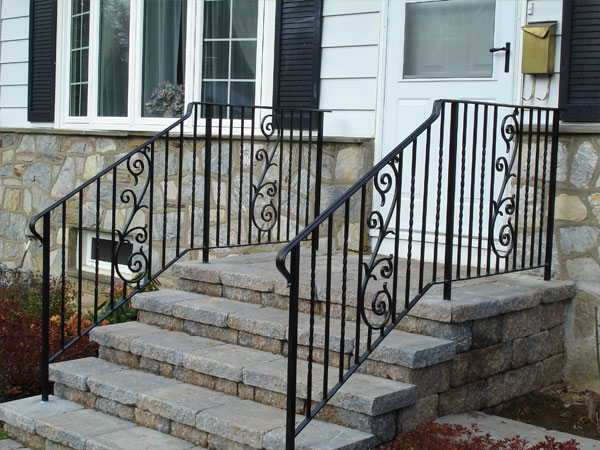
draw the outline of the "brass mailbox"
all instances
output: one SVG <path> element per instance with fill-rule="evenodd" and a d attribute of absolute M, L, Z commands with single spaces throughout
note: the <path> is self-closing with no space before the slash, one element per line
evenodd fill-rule
<path fill-rule="evenodd" d="M 552 74 L 554 69 L 556 30 L 556 22 L 545 22 L 541 23 L 534 23 L 521 27 L 523 31 L 522 74 Z"/>

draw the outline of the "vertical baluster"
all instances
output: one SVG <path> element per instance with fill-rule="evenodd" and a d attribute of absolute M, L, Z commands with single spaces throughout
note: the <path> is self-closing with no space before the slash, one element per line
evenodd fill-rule
<path fill-rule="evenodd" d="M 393 267 L 392 294 L 392 301 L 390 306 L 391 312 L 391 317 L 392 323 L 396 319 L 398 299 L 399 283 L 399 278 L 398 274 L 399 268 L 399 262 L 400 250 L 399 246 L 400 240 L 400 226 L 402 201 L 403 164 L 404 152 L 397 157 L 398 162 L 398 166 L 394 181 L 396 186 L 395 205 L 389 206 L 396 209 L 395 222 Z M 371 334 L 369 329 L 368 342 L 368 347 L 370 347 Z"/>
<path fill-rule="evenodd" d="M 290 241 L 290 232 L 292 212 L 291 201 L 292 170 L 293 166 L 293 148 L 294 112 L 293 110 L 290 110 L 290 117 L 289 140 L 288 170 L 288 190 L 287 194 L 288 214 L 288 218 L 286 226 L 286 240 Z"/>
<path fill-rule="evenodd" d="M 467 134 L 468 122 L 468 103 L 463 103 L 462 136 L 461 166 L 460 181 L 459 209 L 458 237 L 456 267 L 456 278 L 460 280 L 461 276 L 462 237 L 463 225 L 464 197 L 465 179 L 466 157 Z"/>
<path fill-rule="evenodd" d="M 312 153 L 313 138 L 312 115 L 312 111 L 309 114 L 308 140 L 307 157 L 307 167 L 306 190 L 306 201 L 305 216 L 304 227 L 308 226 L 309 222 L 310 196 L 310 181 L 311 175 Z M 303 115 L 301 115 L 301 123 L 303 119 Z"/>
<path fill-rule="evenodd" d="M 318 217 L 320 214 L 321 184 L 322 178 L 322 164 L 323 142 L 323 112 L 319 111 L 317 114 L 317 138 L 316 157 L 315 180 L 314 210 L 314 218 Z M 311 125 L 313 121 L 313 113 L 310 111 L 309 118 Z"/>
<path fill-rule="evenodd" d="M 347 282 L 348 256 L 348 244 L 349 222 L 349 210 L 350 206 L 349 199 L 345 201 L 344 224 L 343 258 L 342 267 L 342 294 L 341 317 L 341 333 L 340 342 L 339 365 L 339 371 L 338 378 L 341 383 L 344 371 L 345 332 L 346 318 Z"/>
<path fill-rule="evenodd" d="M 484 204 L 486 164 L 487 164 L 486 158 L 487 144 L 488 122 L 488 105 L 485 105 L 483 112 L 482 143 L 481 171 L 480 174 L 479 211 L 478 222 L 479 226 L 478 231 L 477 262 L 477 276 L 481 276 L 482 258 L 483 232 L 483 210 Z M 491 236 L 487 236 L 489 241 Z M 491 199 L 491 192 L 490 197 Z"/>
<path fill-rule="evenodd" d="M 527 229 L 528 223 L 529 191 L 529 184 L 531 165 L 532 142 L 533 112 L 533 108 L 529 108 L 529 127 L 528 132 L 527 157 L 525 187 L 525 192 L 524 194 L 525 200 L 523 212 L 523 232 L 522 255 L 521 267 L 525 269 L 527 249 Z M 517 177 L 521 177 L 521 172 L 519 172 Z"/>
<path fill-rule="evenodd" d="M 537 211 L 538 183 L 540 156 L 541 119 L 541 110 L 538 108 L 537 113 L 536 142 L 535 163 L 533 192 L 534 192 L 533 198 L 532 213 L 531 239 L 529 267 L 534 266 L 535 246 L 536 217 Z M 532 130 L 530 130 L 531 135 Z"/>
<path fill-rule="evenodd" d="M 317 300 L 316 271 L 316 254 L 319 232 L 318 228 L 312 233 L 311 240 L 311 258 L 310 279 L 311 289 L 309 333 L 308 360 L 307 383 L 306 415 L 310 414 L 312 399 L 313 369 L 314 337 L 315 309 L 315 304 Z"/>
<path fill-rule="evenodd" d="M 42 396 L 42 401 L 48 401 L 50 392 L 49 373 L 49 329 L 50 313 L 49 309 L 50 297 L 50 252 L 51 248 L 50 237 L 50 220 L 51 222 L 50 211 L 43 215 L 43 239 L 42 243 L 43 247 L 42 254 L 43 279 L 42 286 L 42 337 L 41 360 Z"/>
<path fill-rule="evenodd" d="M 299 280 L 300 247 L 296 246 L 291 251 L 290 273 L 291 277 L 290 291 L 288 347 L 287 386 L 286 417 L 286 449 L 294 449 L 295 428 L 296 404 L 297 368 L 298 321 L 298 297 L 300 278 Z"/>
<path fill-rule="evenodd" d="M 281 122 L 280 126 L 281 128 L 281 142 L 279 148 L 278 192 L 277 201 L 278 205 L 277 207 L 278 211 L 277 232 L 277 241 L 281 241 L 281 228 L 282 206 L 283 182 L 283 169 L 284 171 L 283 162 L 284 145 L 285 131 L 285 115 L 284 111 L 272 109 L 272 114 L 274 117 L 278 117 Z M 289 220 L 289 213 L 288 218 Z"/>
<path fill-rule="evenodd" d="M 431 126 L 428 126 L 426 132 L 426 140 L 425 159 L 423 183 L 422 219 L 421 228 L 421 244 L 420 251 L 419 274 L 419 283 L 418 285 L 419 293 L 423 291 L 424 277 L 425 255 L 427 222 L 428 194 L 429 180 L 430 160 Z"/>
<path fill-rule="evenodd" d="M 550 180 L 548 199 L 548 219 L 546 242 L 544 279 L 548 281 L 551 277 L 552 248 L 554 229 L 554 213 L 556 189 L 556 179 L 557 167 L 558 147 L 559 125 L 559 111 L 553 110 L 552 136 L 551 153 Z"/>
<path fill-rule="evenodd" d="M 161 268 L 164 268 L 166 264 L 166 237 L 167 221 L 168 199 L 168 187 L 169 145 L 169 132 L 167 132 L 165 138 L 165 150 L 164 173 L 163 184 L 164 188 L 163 205 L 163 212 L 162 235 L 162 264 Z M 114 213 L 113 216 L 114 219 Z"/>
<path fill-rule="evenodd" d="M 61 257 L 61 318 L 60 322 L 61 340 L 61 350 L 65 345 L 64 339 L 65 309 L 66 279 L 66 202 L 62 202 L 62 227 L 61 234 L 62 232 Z M 94 317 L 94 322 L 97 322 L 97 309 L 98 287 L 97 278 L 98 280 L 98 263 L 96 257 L 95 286 Z M 98 227 L 98 220 L 97 222 L 96 221 Z"/>
<path fill-rule="evenodd" d="M 204 181 L 203 204 L 203 223 L 202 227 L 203 235 L 203 241 L 202 245 L 203 249 L 202 257 L 202 261 L 206 263 L 209 261 L 210 233 L 210 217 L 211 199 L 210 195 L 211 179 L 211 170 L 210 170 L 212 155 L 212 126 L 214 110 L 212 104 L 206 104 L 205 133 L 204 158 Z"/>
<path fill-rule="evenodd" d="M 354 363 L 358 365 L 360 356 L 360 343 L 361 323 L 364 306 L 364 293 L 362 289 L 363 279 L 364 236 L 365 232 L 366 208 L 366 188 L 364 185 L 361 190 L 360 221 L 359 250 L 357 270 L 358 277 L 357 284 L 356 324 L 355 337 L 355 354 Z M 332 218 L 334 216 L 330 216 L 330 223 Z"/>
<path fill-rule="evenodd" d="M 441 104 L 440 123 L 439 146 L 438 159 L 438 171 L 437 184 L 436 207 L 434 238 L 434 245 L 433 252 L 434 250 L 432 273 L 432 281 L 436 281 L 437 279 L 438 253 L 440 220 L 442 196 L 443 163 L 443 153 L 445 129 L 445 109 L 446 101 Z"/>
<path fill-rule="evenodd" d="M 516 188 L 515 215 L 514 213 L 515 220 L 514 227 L 515 233 L 514 237 L 515 241 L 513 244 L 513 260 L 512 269 L 516 271 L 518 258 L 518 244 L 517 239 L 519 231 L 519 218 L 520 196 L 522 165 L 522 156 L 523 138 L 525 122 L 524 112 L 524 108 L 520 108 L 521 125 L 518 127 L 516 136 L 517 140 L 516 144 L 517 146 L 515 150 L 517 152 L 516 156 L 517 160 L 517 174 L 516 178 L 517 184 Z M 507 264 L 509 258 L 507 258 Z"/>
<path fill-rule="evenodd" d="M 250 177 L 248 193 L 248 200 L 249 208 L 254 209 L 252 208 L 253 186 L 253 181 L 254 175 L 253 171 L 254 167 L 254 146 L 255 136 L 254 132 L 255 120 L 255 109 L 252 108 L 251 132 L 250 149 Z M 252 243 L 252 214 L 249 214 L 248 221 L 248 243 Z M 257 230 L 258 236 L 259 243 L 261 238 L 260 230 Z"/>
<path fill-rule="evenodd" d="M 179 138 L 179 153 L 178 180 L 179 190 L 177 198 L 177 222 L 176 245 L 176 256 L 178 257 L 180 253 L 181 223 L 182 194 L 183 186 L 182 180 L 183 168 L 184 144 L 183 137 L 184 130 L 183 129 L 183 121 L 180 125 Z M 193 186 L 196 178 L 192 177 L 192 186 Z"/>
<path fill-rule="evenodd" d="M 323 390 L 322 399 L 326 398 L 328 390 L 329 366 L 330 338 L 331 303 L 332 273 L 332 258 L 333 250 L 332 246 L 333 236 L 333 215 L 330 215 L 328 219 L 327 238 L 327 249 L 326 288 L 325 331 L 324 354 L 324 367 Z"/>
<path fill-rule="evenodd" d="M 221 194 L 222 172 L 222 152 L 223 130 L 223 105 L 218 105 L 218 112 L 219 115 L 218 120 L 218 148 L 217 175 L 217 182 L 216 223 L 216 247 L 220 247 L 220 235 L 221 221 L 220 217 L 221 213 Z"/>
<path fill-rule="evenodd" d="M 451 102 L 451 109 L 449 153 L 448 157 L 449 161 L 448 168 L 446 226 L 444 276 L 444 299 L 451 300 L 452 265 L 453 259 L 454 214 L 455 200 L 456 174 L 458 127 L 458 122 L 459 106 L 458 102 Z M 458 246 L 460 247 L 460 240 Z"/>
<path fill-rule="evenodd" d="M 94 323 L 96 323 L 98 318 L 97 313 L 98 307 L 99 285 L 99 244 L 100 236 L 99 238 L 100 218 L 100 197 L 101 193 L 100 178 L 96 181 L 96 206 L 95 243 L 95 264 L 94 287 Z M 65 203 L 63 203 L 63 210 L 64 212 Z M 64 272 L 63 277 L 64 279 Z M 64 227 L 64 221 L 63 224 Z"/>
<path fill-rule="evenodd" d="M 302 171 L 303 149 L 303 132 L 302 115 L 300 112 L 299 123 L 299 129 L 298 133 L 299 137 L 298 146 L 298 162 L 297 175 L 296 198 L 296 235 L 300 234 L 299 233 L 299 229 L 301 217 L 300 210 L 301 191 L 302 177 Z"/>
<path fill-rule="evenodd" d="M 154 163 L 155 159 L 154 146 L 154 142 L 150 142 L 150 157 L 149 178 L 150 176 L 149 185 L 150 190 L 149 197 L 149 207 L 148 226 L 149 230 L 148 235 L 148 263 L 147 270 L 148 278 L 152 278 L 153 250 L 153 234 L 154 200 Z M 193 248 L 193 219 L 192 222 L 191 243 L 191 248 Z M 193 208 L 192 210 L 192 219 L 193 217 Z"/>
<path fill-rule="evenodd" d="M 537 264 L 541 265 L 542 250 L 543 232 L 544 231 L 543 220 L 545 213 L 545 198 L 546 194 L 545 190 L 547 181 L 547 168 L 548 146 L 548 140 L 550 116 L 550 110 L 546 110 L 545 120 L 544 139 L 543 165 L 542 178 L 541 186 L 542 186 L 541 196 L 540 215 L 540 226 L 538 240 L 538 255 Z"/>
<path fill-rule="evenodd" d="M 408 244 L 407 255 L 405 289 L 405 308 L 409 307 L 410 296 L 411 276 L 412 250 L 413 235 L 414 215 L 415 194 L 416 176 L 416 168 L 417 148 L 418 140 L 416 137 L 413 141 L 411 159 L 411 170 L 410 193 L 409 218 Z"/>
<path fill-rule="evenodd" d="M 192 156 L 192 175 L 193 179 L 191 205 L 191 215 L 190 248 L 194 248 L 195 223 L 196 193 L 196 169 L 197 147 L 197 142 L 198 112 L 199 104 L 194 105 L 193 122 Z M 154 161 L 154 143 L 151 143 L 152 158 L 151 171 L 151 203 L 153 199 L 152 191 L 153 193 L 153 183 Z M 153 214 L 150 214 L 151 219 Z M 152 241 L 150 238 L 150 245 Z M 152 236 L 151 232 L 149 236 Z M 152 220 L 149 221 L 152 223 Z M 150 256 L 151 258 L 151 251 Z"/>
<path fill-rule="evenodd" d="M 238 231 L 237 244 L 240 245 L 241 244 L 242 218 L 242 207 L 243 199 L 242 195 L 243 191 L 243 177 L 244 167 L 243 163 L 244 143 L 244 126 L 243 121 L 244 113 L 244 109 L 245 108 L 241 107 L 241 115 L 240 140 L 240 156 L 239 165 L 240 169 L 239 178 L 238 208 L 238 217 L 237 221 Z M 254 213 L 251 209 L 248 213 L 252 216 Z"/>
<path fill-rule="evenodd" d="M 79 192 L 78 209 L 78 284 L 77 307 L 78 320 L 77 321 L 77 332 L 79 336 L 81 333 L 82 300 L 83 264 L 83 191 Z"/>
<path fill-rule="evenodd" d="M 112 172 L 112 203 L 111 238 L 111 264 L 110 287 L 110 305 L 111 311 L 114 307 L 114 295 L 115 273 L 115 266 L 117 262 L 116 257 L 116 243 L 115 239 L 116 233 L 116 193 L 117 185 L 116 187 L 117 175 L 117 168 L 115 167 Z M 164 257 L 164 246 L 163 248 L 163 259 Z"/>
<path fill-rule="evenodd" d="M 475 104 L 473 114 L 473 128 L 472 147 L 471 164 L 470 197 L 469 201 L 470 205 L 469 210 L 468 245 L 467 248 L 467 278 L 471 277 L 472 252 L 474 209 L 475 182 L 477 153 L 477 141 L 479 105 Z M 482 166 L 484 163 L 482 160 Z"/>
<path fill-rule="evenodd" d="M 488 234 L 487 257 L 487 265 L 486 274 L 491 274 L 491 268 L 492 244 L 494 238 L 493 215 L 495 200 L 494 196 L 495 194 L 496 153 L 497 145 L 498 111 L 498 106 L 494 106 L 493 109 L 492 139 L 491 158 L 490 183 L 490 195 L 488 209 Z M 499 259 L 496 254 L 495 271 L 498 272 L 499 268 Z"/>
<path fill-rule="evenodd" d="M 231 203 L 233 198 L 232 185 L 233 171 L 232 173 L 233 153 L 233 107 L 229 105 L 229 131 L 228 144 L 229 148 L 228 171 L 228 187 L 227 210 L 227 245 L 229 246 L 231 243 L 232 226 L 231 217 Z"/>

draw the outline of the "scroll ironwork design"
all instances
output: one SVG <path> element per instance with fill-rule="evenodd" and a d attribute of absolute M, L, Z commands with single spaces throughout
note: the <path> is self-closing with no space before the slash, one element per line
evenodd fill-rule
<path fill-rule="evenodd" d="M 519 137 L 521 133 L 521 126 L 519 122 L 519 113 L 518 109 L 514 109 L 512 113 L 504 117 L 501 123 L 501 136 L 506 145 L 506 155 L 499 156 L 494 163 L 494 169 L 503 176 L 502 183 L 497 198 L 492 201 L 491 219 L 493 234 L 491 243 L 491 247 L 494 253 L 500 258 L 507 258 L 512 252 L 516 243 L 516 232 L 512 220 L 512 216 L 515 212 L 516 208 L 515 194 L 507 194 L 507 188 L 510 188 L 510 181 L 517 176 L 513 171 L 513 167 L 518 153 Z"/>
<path fill-rule="evenodd" d="M 250 207 L 250 214 L 253 225 L 261 232 L 268 232 L 274 228 L 277 222 L 279 215 L 275 202 L 278 192 L 278 187 L 276 182 L 267 178 L 267 174 L 271 171 L 275 171 L 278 167 L 277 162 L 274 162 L 277 152 L 281 150 L 281 129 L 278 117 L 274 114 L 270 114 L 262 119 L 261 124 L 261 131 L 266 140 L 265 146 L 258 149 L 254 157 L 257 163 L 263 163 L 263 169 L 261 174 L 256 183 L 251 184 L 252 196 Z M 272 143 L 270 151 L 268 149 Z"/>
<path fill-rule="evenodd" d="M 370 328 L 379 330 L 385 328 L 391 317 L 393 306 L 393 294 L 390 290 L 388 281 L 394 273 L 394 259 L 392 254 L 385 256 L 378 256 L 379 250 L 385 239 L 390 236 L 395 236 L 396 230 L 389 226 L 394 213 L 399 193 L 398 184 L 400 177 L 400 157 L 395 157 L 385 166 L 392 171 L 380 172 L 374 179 L 373 185 L 380 199 L 380 207 L 383 208 L 391 196 L 391 202 L 385 218 L 379 210 L 375 210 L 368 215 L 366 222 L 368 230 L 377 230 L 377 241 L 374 246 L 372 256 L 368 262 L 363 262 L 364 277 L 358 299 L 359 304 L 363 304 L 368 296 L 370 296 L 371 314 L 368 314 L 366 308 L 361 308 L 361 316 L 363 320 Z M 382 287 L 371 294 L 366 293 L 370 282 L 384 280 Z M 388 195 L 392 191 L 392 196 Z M 378 319 L 375 323 L 374 319 Z"/>
<path fill-rule="evenodd" d="M 143 246 L 149 239 L 148 224 L 138 225 L 133 223 L 135 216 L 143 210 L 148 209 L 148 205 L 143 202 L 148 190 L 151 178 L 148 174 L 143 182 L 141 189 L 137 192 L 132 188 L 128 188 L 122 191 L 120 198 L 124 205 L 131 204 L 132 210 L 122 230 L 116 230 L 118 237 L 113 256 L 115 262 L 114 267 L 119 278 L 129 284 L 139 284 L 149 272 L 149 260 Z M 135 188 L 140 184 L 140 180 L 145 171 L 151 167 L 153 162 L 149 153 L 150 149 L 147 145 L 144 149 L 127 159 L 126 167 L 128 172 L 133 178 Z M 131 274 L 124 273 L 117 262 L 126 244 L 133 244 L 132 240 L 139 245 L 134 245 L 134 250 L 127 260 L 127 267 Z"/>

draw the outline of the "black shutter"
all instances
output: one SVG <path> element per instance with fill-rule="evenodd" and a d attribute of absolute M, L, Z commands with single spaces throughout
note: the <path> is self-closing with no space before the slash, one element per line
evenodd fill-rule
<path fill-rule="evenodd" d="M 561 112 L 561 120 L 579 122 L 600 122 L 600 0 L 563 0 L 563 15 L 559 106 L 565 110 Z"/>
<path fill-rule="evenodd" d="M 28 101 L 28 120 L 32 122 L 52 122 L 54 118 L 55 92 L 55 67 L 56 45 L 56 0 L 30 0 L 30 27 L 29 50 L 29 78 Z"/>
<path fill-rule="evenodd" d="M 275 51 L 274 97 L 273 104 L 277 107 L 302 108 L 319 108 L 319 100 L 320 68 L 322 17 L 322 0 L 277 0 Z"/>

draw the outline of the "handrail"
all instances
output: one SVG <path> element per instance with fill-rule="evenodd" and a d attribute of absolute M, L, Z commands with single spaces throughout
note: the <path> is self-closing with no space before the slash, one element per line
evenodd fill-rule
<path fill-rule="evenodd" d="M 283 108 L 191 102 L 182 117 L 117 160 L 35 216 L 29 223 L 30 231 L 42 242 L 42 398 L 47 401 L 49 393 L 48 365 L 59 358 L 82 338 L 183 257 L 193 251 L 202 251 L 202 261 L 208 262 L 210 250 L 287 243 L 320 212 L 320 197 L 324 110 Z M 60 281 L 60 343 L 57 349 L 50 349 L 49 328 L 50 277 L 53 273 Z M 66 281 L 68 271 L 74 274 L 77 320 L 77 332 L 68 342 L 64 335 L 69 287 Z M 101 275 L 109 276 L 108 307 L 99 310 Z M 92 300 L 91 325 L 85 326 L 83 302 L 86 296 Z M 93 280 L 93 287 L 85 291 L 84 270 Z M 83 236 L 88 232 L 91 244 L 84 245 Z M 101 269 L 100 258 L 107 260 L 107 269 Z M 91 249 L 89 255 L 84 255 L 84 247 Z M 35 228 L 42 221 L 41 233 Z M 102 247 L 109 257 L 101 256 Z M 86 258 L 93 262 L 86 267 Z"/>
<path fill-rule="evenodd" d="M 416 129 L 278 252 L 275 264 L 289 285 L 289 310 L 286 439 L 286 450 L 293 450 L 298 435 L 431 287 L 441 283 L 444 287 L 444 298 L 450 300 L 452 282 L 532 269 L 543 269 L 545 280 L 550 278 L 553 232 L 559 120 L 558 109 L 486 102 L 442 99 L 434 102 L 431 115 Z M 299 295 L 310 302 L 308 344 L 302 357 L 308 365 L 303 420 L 296 424 Z M 320 360 L 315 357 L 315 312 L 319 302 L 325 317 L 325 339 L 319 344 Z M 348 317 L 352 317 L 355 332 L 352 350 L 344 351 Z M 330 362 L 337 368 L 337 382 L 332 388 L 327 381 Z M 317 362 L 324 365 L 322 380 L 317 380 L 312 367 Z M 334 320 L 338 322 L 339 342 L 332 340 L 331 328 Z M 313 386 L 319 386 L 322 381 L 323 387 L 313 407 Z M 321 264 L 318 270 L 324 286 L 317 286 L 317 259 Z M 333 271 L 336 246 L 342 252 Z M 348 280 L 357 280 L 356 291 L 350 289 Z M 333 318 L 331 311 L 335 299 L 338 317 Z M 301 283 L 310 283 L 310 289 L 301 289 Z M 301 244 L 306 247 L 303 260 L 300 252 Z M 371 211 L 370 199 L 379 205 Z M 431 260 L 426 272 L 425 259 Z M 327 249 L 320 248 L 325 240 Z"/>

